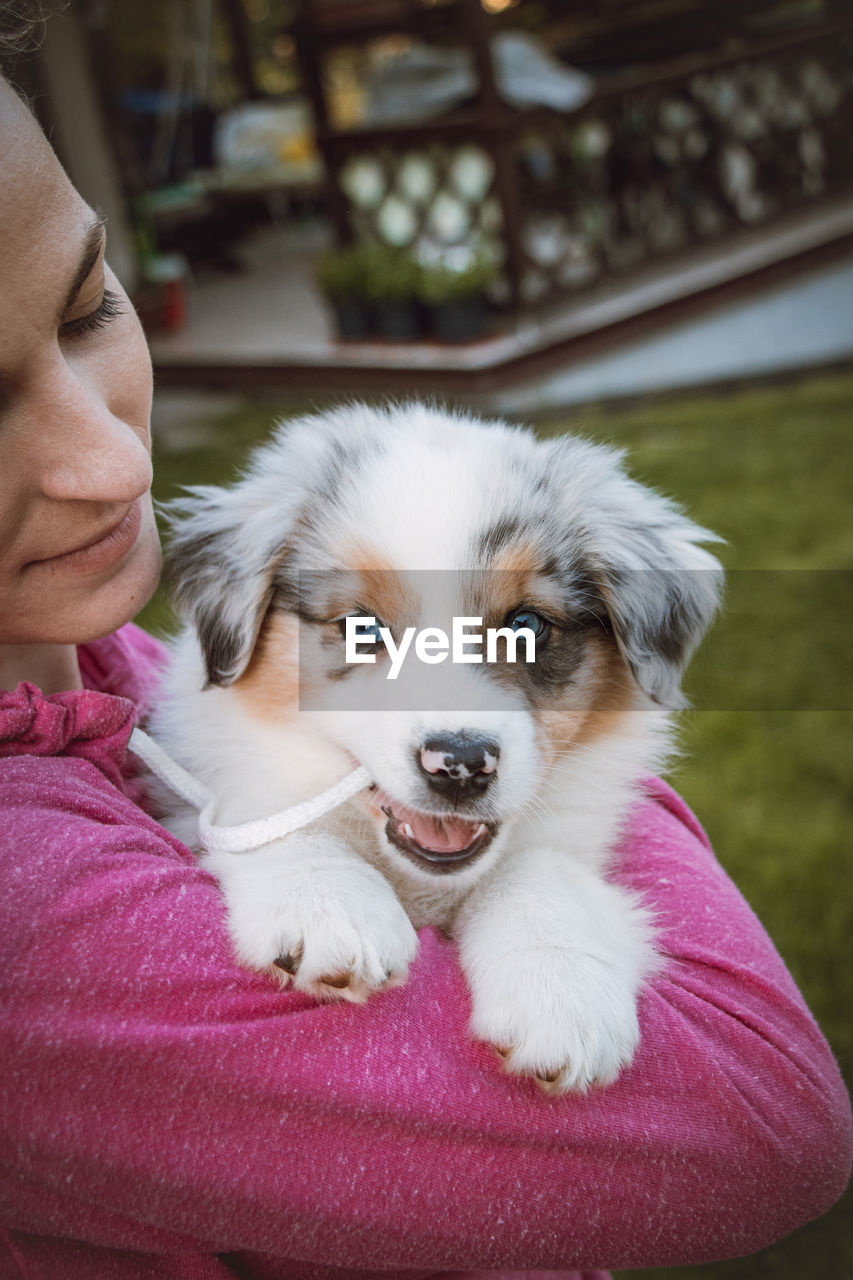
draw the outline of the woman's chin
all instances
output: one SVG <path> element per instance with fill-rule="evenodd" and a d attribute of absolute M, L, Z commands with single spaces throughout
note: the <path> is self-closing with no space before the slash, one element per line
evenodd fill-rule
<path fill-rule="evenodd" d="M 18 607 L 8 616 L 15 619 L 15 627 L 0 626 L 0 644 L 26 645 L 31 644 L 84 644 L 109 634 L 134 618 L 151 598 L 158 584 L 161 567 L 161 551 L 153 515 L 146 514 L 140 534 L 130 552 L 110 574 L 82 579 L 55 573 L 42 584 L 34 576 L 29 584 L 25 599 L 18 598 Z"/>
<path fill-rule="evenodd" d="M 72 641 L 77 644 L 86 643 L 109 634 L 134 619 L 152 597 L 158 584 L 162 563 L 161 549 L 156 533 L 151 543 L 138 543 L 125 573 L 120 575 L 89 601 L 86 610 L 87 616 L 85 631 Z"/>

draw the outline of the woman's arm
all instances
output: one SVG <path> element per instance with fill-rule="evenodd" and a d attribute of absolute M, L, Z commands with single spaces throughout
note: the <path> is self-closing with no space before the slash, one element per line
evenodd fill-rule
<path fill-rule="evenodd" d="M 0 909 L 2 1181 L 6 1223 L 21 1230 L 137 1249 L 247 1250 L 347 1267 L 413 1269 L 668 1265 L 754 1251 L 830 1207 L 846 1183 L 851 1146 L 849 1106 L 834 1060 L 771 944 L 676 799 L 665 788 L 638 806 L 615 873 L 653 905 L 669 961 L 641 1002 L 642 1043 L 634 1065 L 608 1090 L 554 1100 L 529 1081 L 503 1075 L 496 1054 L 467 1036 L 468 998 L 451 943 L 425 929 L 409 983 L 361 1006 L 320 1006 L 234 964 L 229 951 L 217 888 L 181 846 L 116 791 L 88 760 L 24 757 L 3 762 Z"/>

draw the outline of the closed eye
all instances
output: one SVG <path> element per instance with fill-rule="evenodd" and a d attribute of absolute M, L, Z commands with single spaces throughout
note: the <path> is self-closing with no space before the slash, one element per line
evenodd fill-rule
<path fill-rule="evenodd" d="M 105 328 L 109 323 L 123 314 L 126 309 L 121 295 L 105 288 L 99 306 L 86 315 L 64 322 L 59 329 L 60 339 L 71 340 L 80 339 Z"/>

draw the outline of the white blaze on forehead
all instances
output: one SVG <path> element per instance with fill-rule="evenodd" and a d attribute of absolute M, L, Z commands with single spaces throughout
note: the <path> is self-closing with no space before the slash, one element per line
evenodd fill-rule
<path fill-rule="evenodd" d="M 381 453 L 365 457 L 364 468 L 359 468 L 357 490 L 342 495 L 349 525 L 365 532 L 373 546 L 390 562 L 404 569 L 471 569 L 473 550 L 481 533 L 503 514 L 507 503 L 517 502 L 530 489 L 521 484 L 513 463 L 520 453 L 532 457 L 534 441 L 509 428 L 472 423 L 415 407 L 400 411 L 395 423 L 386 425 Z M 496 447 L 498 437 L 503 436 L 503 447 Z"/>

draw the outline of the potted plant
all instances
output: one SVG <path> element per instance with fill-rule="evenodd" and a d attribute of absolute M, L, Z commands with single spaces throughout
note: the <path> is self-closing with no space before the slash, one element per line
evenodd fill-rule
<path fill-rule="evenodd" d="M 422 312 L 418 299 L 420 268 L 415 258 L 408 249 L 375 243 L 367 247 L 365 279 L 365 293 L 371 305 L 375 330 L 380 337 L 393 341 L 412 341 L 422 336 L 423 328 Z"/>
<path fill-rule="evenodd" d="M 479 250 L 459 264 L 446 258 L 421 266 L 418 296 L 428 309 L 432 333 L 443 342 L 468 342 L 483 337 L 488 329 L 488 311 L 487 290 L 496 277 L 496 263 L 485 251 Z"/>
<path fill-rule="evenodd" d="M 315 267 L 318 282 L 328 298 L 334 312 L 339 336 L 345 339 L 355 340 L 369 338 L 373 331 L 373 321 L 366 293 L 366 279 L 368 272 L 368 245 L 357 244 L 328 250 L 318 260 Z"/>

